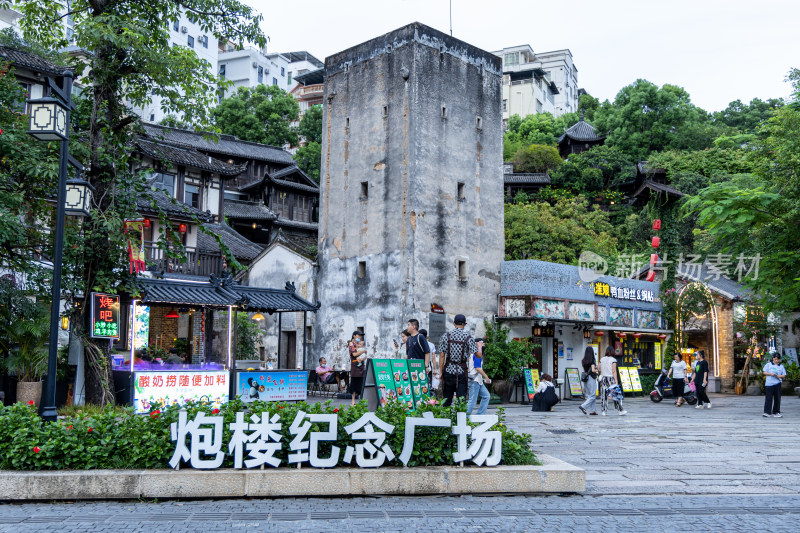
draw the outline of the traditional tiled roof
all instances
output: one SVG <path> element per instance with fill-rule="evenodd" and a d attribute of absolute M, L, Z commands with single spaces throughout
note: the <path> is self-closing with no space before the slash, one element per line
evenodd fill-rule
<path fill-rule="evenodd" d="M 158 214 L 159 210 L 163 212 L 171 219 L 191 221 L 194 215 L 202 221 L 210 221 L 213 217 L 210 212 L 205 212 L 177 200 L 169 196 L 163 190 L 148 190 L 141 194 L 137 201 L 137 212 L 144 214 Z M 157 209 L 153 207 L 152 200 L 155 200 Z"/>
<path fill-rule="evenodd" d="M 297 221 L 280 218 L 276 219 L 272 224 L 285 227 L 302 229 L 311 230 L 318 230 L 318 223 Z"/>
<path fill-rule="evenodd" d="M 504 174 L 504 184 L 508 185 L 511 184 L 522 184 L 549 185 L 551 182 L 550 174 L 546 173 L 508 173 Z"/>
<path fill-rule="evenodd" d="M 148 137 L 156 141 L 163 140 L 169 143 L 193 148 L 205 152 L 220 154 L 246 159 L 252 159 L 290 165 L 294 163 L 291 154 L 281 148 L 269 145 L 239 140 L 236 136 L 226 135 L 220 135 L 217 142 L 210 138 L 206 138 L 203 134 L 192 131 L 149 124 L 144 124 L 144 128 Z"/>
<path fill-rule="evenodd" d="M 747 299 L 750 295 L 749 291 L 742 285 L 722 275 L 719 268 L 713 266 L 707 261 L 701 264 L 681 262 L 676 267 L 676 277 L 688 281 L 696 281 L 706 284 L 713 291 L 731 300 L 743 299 Z"/>
<path fill-rule="evenodd" d="M 582 119 L 566 130 L 564 134 L 559 138 L 558 142 L 560 143 L 567 137 L 575 141 L 583 142 L 592 141 L 598 141 L 604 139 L 605 136 L 598 135 L 595 129 L 587 122 Z"/>
<path fill-rule="evenodd" d="M 654 180 L 645 180 L 631 196 L 637 196 L 642 193 L 646 189 L 656 192 L 662 192 L 671 195 L 681 197 L 685 196 L 685 194 L 671 186 L 653 181 Z"/>
<path fill-rule="evenodd" d="M 24 67 L 34 71 L 50 74 L 60 75 L 65 70 L 73 70 L 72 68 L 55 64 L 34 54 L 6 46 L 0 46 L 0 58 L 9 62 L 18 67 Z"/>
<path fill-rule="evenodd" d="M 205 282 L 173 279 L 137 278 L 137 283 L 142 291 L 142 303 L 147 304 L 193 305 L 218 307 L 241 306 L 250 311 L 280 312 L 307 311 L 313 312 L 319 309 L 319 304 L 313 304 L 301 297 L 292 289 L 266 289 L 240 285 L 230 280 L 221 281 L 213 277 Z"/>
<path fill-rule="evenodd" d="M 191 149 L 179 147 L 161 142 L 157 143 L 150 140 L 142 139 L 138 139 L 136 143 L 139 148 L 146 154 L 158 160 L 165 160 L 176 164 L 189 166 L 221 174 L 227 176 L 234 176 L 246 171 L 246 165 L 232 165 Z"/>
<path fill-rule="evenodd" d="M 319 192 L 319 185 L 297 166 L 294 165 L 266 175 L 264 179 L 267 179 L 277 186 L 287 187 L 310 192 Z M 304 183 L 287 180 L 283 178 L 297 174 Z"/>
<path fill-rule="evenodd" d="M 278 216 L 261 202 L 252 202 L 237 200 L 224 200 L 224 212 L 225 216 L 236 219 L 261 220 L 273 220 Z"/>
<path fill-rule="evenodd" d="M 262 251 L 263 246 L 249 241 L 237 232 L 225 224 L 204 224 L 204 228 L 220 236 L 221 240 L 234 256 L 238 259 L 249 261 L 256 257 Z M 221 252 L 218 242 L 211 236 L 200 230 L 197 236 L 197 249 L 206 252 Z"/>

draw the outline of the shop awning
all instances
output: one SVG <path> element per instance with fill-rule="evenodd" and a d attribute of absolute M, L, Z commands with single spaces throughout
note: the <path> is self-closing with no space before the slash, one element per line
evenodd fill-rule
<path fill-rule="evenodd" d="M 226 288 L 207 282 L 199 282 L 182 280 L 166 279 L 140 278 L 136 280 L 142 289 L 143 294 L 141 300 L 143 304 L 163 304 L 221 307 L 234 306 L 238 305 L 239 296 Z"/>
<path fill-rule="evenodd" d="M 293 287 L 287 283 L 287 289 L 272 289 L 252 287 L 240 285 L 232 280 L 212 277 L 209 281 L 198 281 L 179 279 L 138 278 L 137 282 L 142 292 L 141 304 L 154 304 L 223 307 L 233 306 L 249 311 L 280 312 L 307 311 L 316 312 L 319 308 L 319 304 L 313 304 L 296 294 Z"/>

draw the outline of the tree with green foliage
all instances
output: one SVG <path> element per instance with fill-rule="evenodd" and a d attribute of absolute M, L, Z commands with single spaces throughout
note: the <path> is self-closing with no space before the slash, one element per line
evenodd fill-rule
<path fill-rule="evenodd" d="M 734 129 L 741 134 L 754 134 L 762 124 L 774 115 L 776 111 L 783 107 L 785 103 L 782 98 L 763 100 L 754 97 L 749 104 L 744 104 L 738 99 L 730 103 L 726 109 L 713 113 L 712 116 L 713 120 Z"/>
<path fill-rule="evenodd" d="M 213 131 L 211 109 L 215 103 L 219 81 L 206 62 L 189 48 L 171 46 L 168 21 L 175 20 L 184 14 L 205 32 L 241 45 L 250 42 L 263 46 L 267 40 L 260 29 L 261 15 L 237 0 L 141 0 L 135 3 L 124 0 L 70 0 L 69 5 L 77 48 L 89 51 L 75 66 L 84 73 L 80 80 L 85 88 L 77 101 L 70 151 L 86 168 L 84 176 L 95 188 L 93 212 L 79 223 L 68 225 L 65 233 L 64 288 L 68 294 L 82 295 L 81 305 L 70 309 L 75 332 L 83 338 L 87 363 L 86 397 L 89 402 L 99 404 L 114 403 L 108 342 L 91 340 L 85 328 L 88 299 L 92 290 L 137 294 L 135 278 L 128 274 L 125 220 L 136 216 L 136 200 L 148 187 L 145 175 L 132 170 L 131 159 L 138 117 L 129 110 L 146 107 L 157 97 L 163 112 L 174 115 L 204 131 Z M 20 13 L 19 26 L 25 40 L 53 49 L 65 48 L 69 43 L 62 21 L 64 15 L 62 3 L 49 0 L 0 0 L 0 8 L 11 8 Z M 177 242 L 177 236 L 167 233 L 159 244 L 166 247 L 168 239 Z M 239 264 L 229 255 L 229 264 Z"/>
<path fill-rule="evenodd" d="M 760 300 L 766 311 L 800 311 L 800 262 L 798 258 L 798 244 L 800 240 L 800 143 L 800 70 L 794 69 L 788 75 L 794 89 L 792 102 L 780 109 L 760 127 L 753 157 L 755 166 L 753 176 L 710 185 L 688 201 L 686 207 L 687 214 L 698 216 L 698 222 L 714 240 L 718 253 L 754 257 L 757 253 L 761 257 L 757 277 L 753 275 L 745 278 L 745 282 Z"/>
<path fill-rule="evenodd" d="M 635 166 L 630 157 L 618 149 L 604 145 L 594 147 L 578 154 L 572 154 L 555 170 L 551 174 L 553 186 L 565 188 L 577 193 L 600 191 L 635 178 Z"/>
<path fill-rule="evenodd" d="M 666 84 L 660 88 L 647 80 L 640 79 L 625 87 L 617 94 L 613 103 L 605 101 L 594 114 L 594 125 L 599 131 L 608 132 L 605 145 L 617 148 L 635 159 L 645 160 L 651 152 L 672 149 L 685 149 L 696 150 L 710 147 L 713 141 L 718 135 L 718 131 L 709 120 L 706 112 L 692 104 L 689 94 L 682 87 Z"/>
<path fill-rule="evenodd" d="M 543 173 L 557 168 L 563 162 L 557 149 L 551 146 L 532 144 L 520 150 L 515 156 L 514 162 L 515 164 L 514 168 L 515 172 L 524 173 Z"/>
<path fill-rule="evenodd" d="M 294 154 L 294 158 L 299 168 L 318 183 L 320 178 L 321 158 L 322 122 L 322 105 L 316 105 L 311 107 L 304 113 L 299 125 L 298 132 L 305 142 Z"/>
<path fill-rule="evenodd" d="M 222 100 L 213 110 L 213 116 L 216 124 L 223 133 L 233 135 L 243 140 L 278 146 L 296 146 L 298 142 L 297 130 L 291 124 L 299 119 L 299 105 L 294 97 L 279 87 L 272 85 L 258 85 L 254 88 L 239 87 L 235 94 Z"/>
<path fill-rule="evenodd" d="M 586 249 L 608 258 L 617 253 L 617 231 L 609 221 L 608 214 L 601 210 L 596 206 L 590 207 L 584 198 L 575 197 L 559 199 L 552 205 L 547 202 L 537 202 L 525 204 L 505 204 L 505 238 L 506 260 L 531 259 L 568 264 L 577 264 L 580 253 Z"/>
<path fill-rule="evenodd" d="M 526 116 L 523 120 L 519 115 L 514 115 L 509 118 L 506 132 L 504 136 L 504 161 L 511 161 L 521 149 L 533 144 L 546 145 L 555 145 L 562 134 L 578 121 L 578 115 L 574 113 L 564 114 L 555 119 L 551 113 L 545 112 Z"/>
<path fill-rule="evenodd" d="M 578 103 L 579 113 L 584 112 L 584 119 L 587 121 L 593 121 L 596 113 L 600 106 L 600 100 L 587 93 L 579 96 L 579 105 Z"/>

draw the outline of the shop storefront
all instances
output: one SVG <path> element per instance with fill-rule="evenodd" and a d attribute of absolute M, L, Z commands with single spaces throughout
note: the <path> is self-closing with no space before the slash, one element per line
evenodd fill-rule
<path fill-rule="evenodd" d="M 243 368 L 237 368 L 236 353 L 236 315 L 240 312 L 277 314 L 302 312 L 304 321 L 308 312 L 316 312 L 318 306 L 302 298 L 289 288 L 281 290 L 256 288 L 239 285 L 231 280 L 212 277 L 209 281 L 141 278 L 142 296 L 121 306 L 126 315 L 116 347 L 119 351 L 113 357 L 114 379 L 119 403 L 133 405 L 137 412 L 148 412 L 153 405 L 178 404 L 201 400 L 221 404 L 236 396 L 246 400 L 305 400 L 308 373 L 303 363 L 296 368 L 268 369 L 262 361 L 249 359 Z M 306 348 L 304 343 L 303 352 L 305 362 Z M 222 329 L 213 325 L 223 323 Z"/>
<path fill-rule="evenodd" d="M 570 396 L 567 374 L 574 380 L 575 370 L 581 371 L 581 360 L 587 347 L 591 347 L 600 358 L 609 345 L 614 349 L 620 366 L 637 368 L 640 374 L 659 371 L 663 365 L 663 348 L 671 332 L 663 327 L 659 295 L 660 283 L 604 276 L 586 282 L 577 267 L 533 260 L 505 261 L 501 267 L 501 289 L 497 318 L 511 329 L 511 337 L 531 339 L 538 360 L 537 366 L 540 373 L 548 373 L 558 380 L 562 398 Z"/>

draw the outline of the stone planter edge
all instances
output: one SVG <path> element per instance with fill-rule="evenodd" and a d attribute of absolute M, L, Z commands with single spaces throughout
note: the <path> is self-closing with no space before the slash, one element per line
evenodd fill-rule
<path fill-rule="evenodd" d="M 538 455 L 541 465 L 504 466 L 482 468 L 449 466 L 411 468 L 391 467 L 376 469 L 352 468 L 319 469 L 310 467 L 248 470 L 223 469 L 208 471 L 191 469 L 171 470 L 112 470 L 19 472 L 15 471 L 0 471 L 0 500 L 11 501 L 54 500 L 104 500 L 150 498 L 168 499 L 309 496 L 464 494 L 487 494 L 518 493 L 533 494 L 580 493 L 585 491 L 586 479 L 585 470 L 548 455 Z"/>

